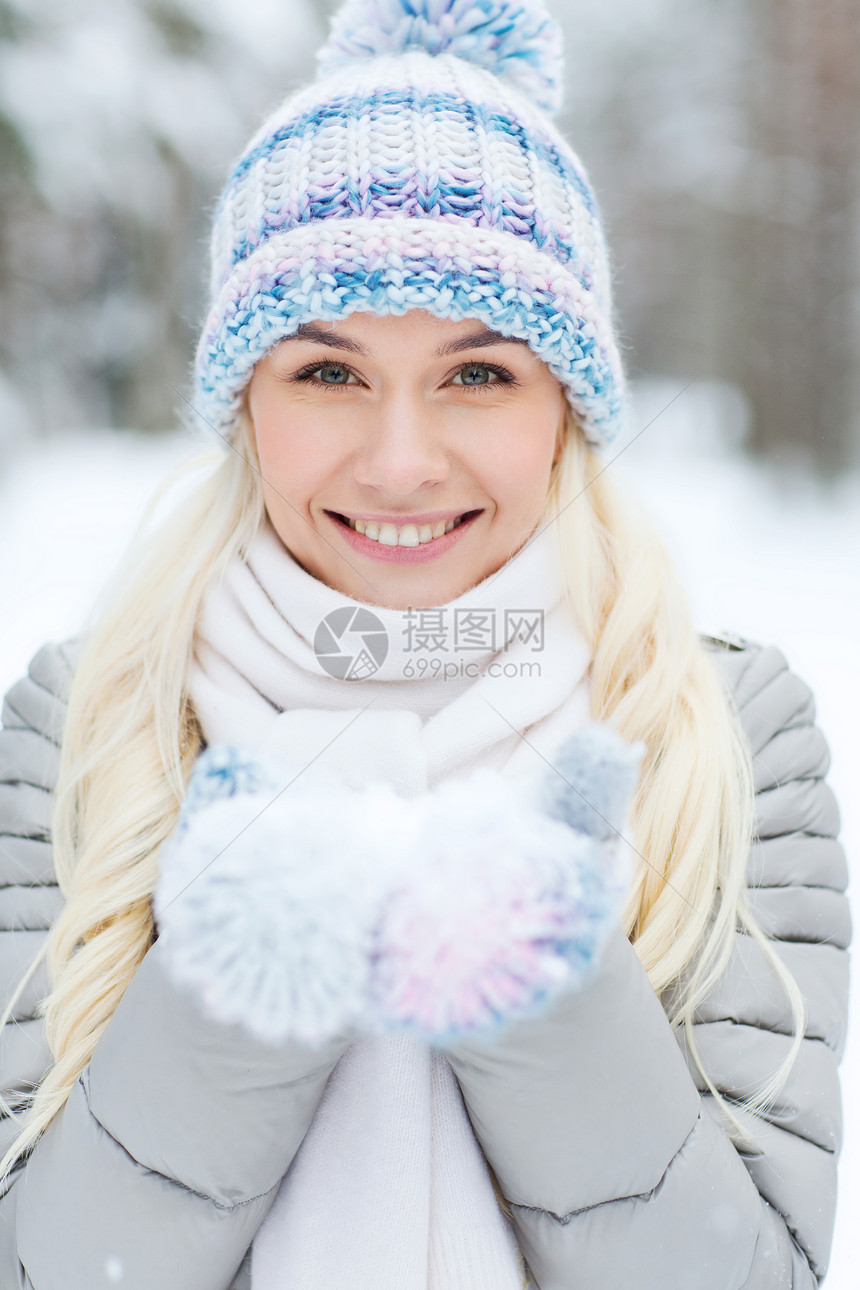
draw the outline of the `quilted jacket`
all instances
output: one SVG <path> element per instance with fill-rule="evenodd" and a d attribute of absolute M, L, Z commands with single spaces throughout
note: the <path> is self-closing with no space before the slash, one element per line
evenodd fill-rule
<path fill-rule="evenodd" d="M 513 1210 L 518 1239 L 541 1290 L 810 1290 L 825 1277 L 832 1242 L 842 1124 L 838 1067 L 846 1040 L 851 924 L 837 804 L 827 783 L 829 749 L 815 722 L 814 697 L 777 648 L 735 638 L 705 638 L 738 709 L 754 755 L 757 827 L 747 877 L 755 910 L 799 984 L 809 1012 L 803 1049 L 774 1108 L 753 1123 L 757 1148 L 740 1154 L 727 1137 L 717 1106 L 619 927 L 589 988 L 556 1001 L 548 1013 L 512 1025 L 495 1048 L 463 1043 L 445 1050 L 459 1081 L 475 1133 Z M 0 1197 L 0 1288 L 9 1290 L 249 1290 L 250 1244 L 313 1117 L 328 1076 L 349 1041 L 311 1050 L 293 1042 L 267 1048 L 239 1028 L 212 1021 L 165 975 L 157 938 L 135 974 L 70 1098 Z M 6 697 L 0 739 L 0 986 L 4 1005 L 61 907 L 50 844 L 50 815 L 64 702 L 74 665 L 73 646 L 46 646 Z M 740 932 L 725 975 L 695 1014 L 698 1045 L 712 1080 L 726 1097 L 737 1099 L 778 1066 L 790 1047 L 791 1015 L 782 989 L 751 937 Z M 43 964 L 21 997 L 0 1046 L 0 1088 L 14 1106 L 50 1064 L 42 1021 L 33 1015 L 48 986 Z M 11 1142 L 15 1126 L 0 1120 L 0 1150 Z"/>

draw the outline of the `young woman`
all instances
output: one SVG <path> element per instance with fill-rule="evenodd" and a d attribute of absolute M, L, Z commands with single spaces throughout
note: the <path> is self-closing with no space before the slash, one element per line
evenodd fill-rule
<path fill-rule="evenodd" d="M 773 646 L 696 634 L 679 580 L 647 518 L 616 492 L 607 453 L 626 406 L 598 207 L 580 161 L 551 124 L 561 77 L 557 27 L 537 0 L 350 0 L 335 20 L 315 81 L 275 110 L 235 163 L 214 217 L 211 308 L 197 352 L 194 410 L 221 440 L 208 475 L 157 530 L 144 532 L 81 639 L 44 648 L 6 699 L 0 736 L 4 1114 L 0 1283 L 28 1290 L 181 1287 L 185 1290 L 487 1290 L 597 1288 L 769 1290 L 818 1286 L 827 1269 L 834 1221 L 851 930 L 845 860 L 811 693 Z"/>

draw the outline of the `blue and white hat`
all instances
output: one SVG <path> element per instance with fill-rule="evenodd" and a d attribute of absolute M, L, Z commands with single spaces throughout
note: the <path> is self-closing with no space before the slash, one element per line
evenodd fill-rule
<path fill-rule="evenodd" d="M 211 244 L 211 305 L 195 358 L 196 409 L 220 433 L 230 437 L 254 366 L 268 350 L 306 321 L 340 319 L 356 311 L 401 314 L 418 307 L 451 319 L 476 318 L 503 335 L 523 338 L 558 378 L 590 444 L 604 447 L 620 433 L 626 406 L 624 375 L 614 333 L 608 255 L 598 206 L 582 163 L 549 119 L 561 104 L 561 31 L 540 0 L 347 0 L 333 21 L 330 37 L 318 55 L 319 75 L 313 83 L 287 98 L 266 120 L 235 163 L 217 206 Z"/>

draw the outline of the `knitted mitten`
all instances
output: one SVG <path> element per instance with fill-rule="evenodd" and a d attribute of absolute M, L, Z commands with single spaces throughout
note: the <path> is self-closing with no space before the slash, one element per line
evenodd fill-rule
<path fill-rule="evenodd" d="M 289 1035 L 317 1044 L 349 1024 L 371 1033 L 402 1029 L 440 1045 L 462 1034 L 486 1034 L 539 1007 L 562 989 L 582 987 L 594 970 L 604 943 L 620 912 L 632 876 L 628 846 L 620 839 L 645 744 L 626 745 L 608 726 L 591 723 L 563 744 L 536 792 L 502 773 L 483 768 L 416 797 L 403 798 L 382 782 L 352 789 L 334 781 L 289 787 L 295 768 L 277 758 L 222 745 L 208 748 L 198 759 L 176 831 L 163 849 L 153 912 L 174 975 L 197 987 L 211 1013 L 276 1044 Z"/>

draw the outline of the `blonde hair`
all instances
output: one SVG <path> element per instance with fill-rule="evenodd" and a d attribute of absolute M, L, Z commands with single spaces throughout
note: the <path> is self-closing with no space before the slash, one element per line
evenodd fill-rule
<path fill-rule="evenodd" d="M 29 1100 L 23 1125 L 0 1163 L 0 1185 L 63 1107 L 154 937 L 150 898 L 158 879 L 160 847 L 171 833 L 202 740 L 185 686 L 200 602 L 234 557 L 245 552 L 265 514 L 252 424 L 244 407 L 238 419 L 235 449 L 209 455 L 215 469 L 155 531 L 139 538 L 112 583 L 80 655 L 68 701 L 53 815 L 54 868 L 65 904 L 0 1020 L 4 1027 L 25 984 L 46 957 L 52 989 L 39 1006 L 53 1063 Z M 785 986 L 797 1027 L 791 1051 L 779 1070 L 740 1106 L 756 1115 L 771 1105 L 792 1066 L 806 1029 L 803 997 L 746 904 L 746 865 L 752 833 L 754 791 L 749 748 L 724 684 L 693 629 L 685 595 L 671 560 L 646 514 L 619 493 L 569 413 L 561 458 L 553 470 L 544 519 L 555 526 L 565 565 L 569 599 L 592 649 L 592 716 L 648 747 L 630 817 L 639 862 L 622 922 L 673 1027 L 683 1025 L 694 1062 L 731 1123 L 727 1130 L 736 1145 L 748 1145 L 745 1130 L 703 1068 L 693 1036 L 692 1014 L 728 964 L 738 925 L 754 937 Z M 17 1113 L 0 1098 L 6 1115 Z"/>

